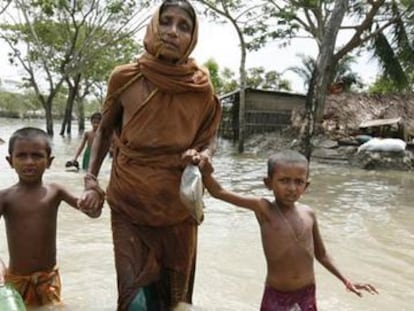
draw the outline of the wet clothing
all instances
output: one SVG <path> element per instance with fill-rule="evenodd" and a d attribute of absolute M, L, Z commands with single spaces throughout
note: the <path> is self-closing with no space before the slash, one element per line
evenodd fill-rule
<path fill-rule="evenodd" d="M 171 310 L 167 307 L 173 306 L 182 301 L 191 302 L 195 263 L 197 234 L 197 227 L 191 217 L 184 223 L 168 226 L 157 227 L 136 225 L 122 215 L 112 210 L 112 226 L 116 266 L 118 277 L 119 303 L 119 310 L 126 310 L 132 299 L 137 296 L 142 296 L 141 300 L 146 305 L 148 310 Z"/>
<path fill-rule="evenodd" d="M 91 151 L 91 147 L 89 146 L 87 146 L 84 152 L 83 157 L 82 164 L 82 168 L 83 170 L 87 170 L 89 166 L 90 155 Z"/>
<path fill-rule="evenodd" d="M 197 236 L 197 225 L 179 196 L 179 188 L 183 167 L 181 161 L 182 153 L 191 148 L 201 151 L 207 148 L 215 138 L 221 116 L 221 107 L 213 92 L 208 73 L 197 66 L 195 62 L 187 57 L 195 45 L 197 37 L 197 25 L 195 28 L 189 50 L 177 64 L 170 64 L 161 61 L 157 58 L 162 45 L 158 31 L 159 15 L 158 10 L 147 28 L 144 44 L 147 52 L 134 63 L 119 66 L 114 69 L 109 80 L 108 91 L 103 110 L 103 117 L 123 101 L 136 103 L 135 111 L 127 122 L 115 131 L 113 139 L 113 158 L 111 176 L 107 190 L 107 199 L 112 211 L 112 226 L 118 284 L 118 310 L 128 310 L 129 304 L 157 302 L 159 306 L 147 310 L 168 310 L 179 301 L 191 303 L 192 290 L 194 278 Z"/>
<path fill-rule="evenodd" d="M 52 304 L 61 304 L 61 281 L 58 269 L 56 268 L 48 272 L 36 272 L 30 275 L 15 275 L 7 273 L 5 278 L 6 282 L 12 285 L 19 293 L 22 297 L 26 305 L 31 306 L 40 306 Z"/>
<path fill-rule="evenodd" d="M 316 290 L 315 283 L 309 286 L 295 291 L 287 292 L 283 292 L 270 287 L 266 285 L 263 297 L 260 311 L 317 311 L 316 302 Z"/>

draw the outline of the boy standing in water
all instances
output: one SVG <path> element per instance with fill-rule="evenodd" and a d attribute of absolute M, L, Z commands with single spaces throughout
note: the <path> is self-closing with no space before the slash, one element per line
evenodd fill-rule
<path fill-rule="evenodd" d="M 99 112 L 94 112 L 90 118 L 90 121 L 92 126 L 92 130 L 84 132 L 80 145 L 78 147 L 73 160 L 67 162 L 66 166 L 76 166 L 77 160 L 80 155 L 85 147 L 86 146 L 85 153 L 84 151 L 82 162 L 82 169 L 87 170 L 89 166 L 89 162 L 92 143 L 96 135 L 97 130 L 102 118 L 102 114 Z"/>
<path fill-rule="evenodd" d="M 48 135 L 42 130 L 35 128 L 27 127 L 16 131 L 9 139 L 9 154 L 6 158 L 10 165 L 16 172 L 18 176 L 18 182 L 14 185 L 0 191 L 0 216 L 4 216 L 8 241 L 9 259 L 9 267 L 5 274 L 5 281 L 13 285 L 22 296 L 26 304 L 35 306 L 60 303 L 61 280 L 56 265 L 56 244 L 57 214 L 59 205 L 63 201 L 77 209 L 78 198 L 56 183 L 45 184 L 42 179 L 45 170 L 50 167 L 53 158 L 51 154 L 51 143 Z M 98 217 L 101 212 L 100 206 L 97 205 L 85 212 L 89 217 Z"/>
<path fill-rule="evenodd" d="M 314 257 L 329 271 L 337 277 L 345 285 L 346 289 L 362 297 L 361 290 L 365 290 L 372 294 L 377 292 L 373 285 L 353 283 L 342 274 L 335 265 L 325 248 L 318 226 L 316 215 L 310 207 L 297 204 L 297 201 L 305 191 L 309 184 L 309 165 L 307 159 L 301 154 L 295 151 L 287 150 L 273 154 L 268 161 L 268 175 L 264 179 L 265 186 L 272 191 L 275 199 L 271 201 L 264 198 L 242 196 L 222 188 L 212 175 L 213 169 L 208 159 L 202 157 L 199 165 L 203 176 L 204 185 L 212 196 L 238 206 L 254 211 L 261 229 L 262 242 L 267 264 L 267 273 L 266 284 L 261 306 L 261 311 L 317 311 L 315 290 Z"/>

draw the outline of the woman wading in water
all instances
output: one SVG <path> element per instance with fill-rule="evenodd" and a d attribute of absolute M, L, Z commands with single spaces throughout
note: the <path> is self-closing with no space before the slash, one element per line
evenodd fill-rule
<path fill-rule="evenodd" d="M 221 109 L 206 71 L 201 69 L 189 56 L 197 43 L 198 29 L 197 17 L 193 8 L 187 1 L 165 0 L 156 11 L 148 27 L 144 40 L 145 52 L 136 62 L 116 67 L 110 77 L 107 95 L 103 110 L 103 117 L 92 146 L 90 166 L 85 179 L 85 191 L 80 205 L 86 208 L 97 209 L 104 198 L 104 192 L 99 188 L 97 177 L 103 160 L 109 148 L 112 136 L 114 148 L 112 170 L 106 196 L 111 209 L 111 215 L 116 268 L 118 283 L 118 310 L 171 310 L 180 302 L 192 303 L 197 243 L 197 225 L 178 195 L 182 172 L 187 162 L 196 162 L 199 154 L 211 157 L 218 125 L 221 117 Z"/>

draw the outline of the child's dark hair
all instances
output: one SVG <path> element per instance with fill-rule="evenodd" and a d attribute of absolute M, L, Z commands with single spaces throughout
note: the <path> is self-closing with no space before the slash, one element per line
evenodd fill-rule
<path fill-rule="evenodd" d="M 92 114 L 90 118 L 91 121 L 96 120 L 101 120 L 102 118 L 102 113 L 98 112 L 96 112 Z"/>
<path fill-rule="evenodd" d="M 296 151 L 292 150 L 283 150 L 278 152 L 277 152 L 270 156 L 267 163 L 267 171 L 268 177 L 272 177 L 272 175 L 276 166 L 280 164 L 290 164 L 294 163 L 298 164 L 302 164 L 308 168 L 309 167 L 309 163 L 306 157 L 300 153 Z"/>
<path fill-rule="evenodd" d="M 164 0 L 160 8 L 160 15 L 164 10 L 165 8 L 170 7 L 178 7 L 188 13 L 194 25 L 196 18 L 196 14 L 194 9 L 190 3 L 186 0 Z"/>
<path fill-rule="evenodd" d="M 23 139 L 33 139 L 39 137 L 43 138 L 45 140 L 46 144 L 46 151 L 48 156 L 50 156 L 51 152 L 51 141 L 50 137 L 46 132 L 41 129 L 33 127 L 24 127 L 14 132 L 11 136 L 9 140 L 8 151 L 10 156 L 11 155 L 12 155 L 14 148 L 16 140 Z"/>

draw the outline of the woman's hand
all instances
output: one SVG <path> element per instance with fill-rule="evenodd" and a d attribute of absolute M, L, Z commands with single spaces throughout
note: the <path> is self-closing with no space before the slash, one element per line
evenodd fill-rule
<path fill-rule="evenodd" d="M 89 216 L 94 218 L 100 216 L 102 207 L 104 203 L 105 197 L 105 193 L 100 187 L 96 176 L 88 172 L 84 177 L 85 189 L 82 195 L 78 201 L 78 208 Z"/>
<path fill-rule="evenodd" d="M 183 153 L 181 159 L 182 157 L 183 166 L 185 166 L 191 163 L 197 166 L 200 161 L 200 153 L 195 149 L 188 149 Z"/>
<path fill-rule="evenodd" d="M 93 189 L 88 189 L 90 190 L 85 190 L 78 201 L 78 206 L 79 210 L 80 210 L 89 216 L 93 218 L 99 217 L 100 216 L 104 201 L 99 193 Z"/>

